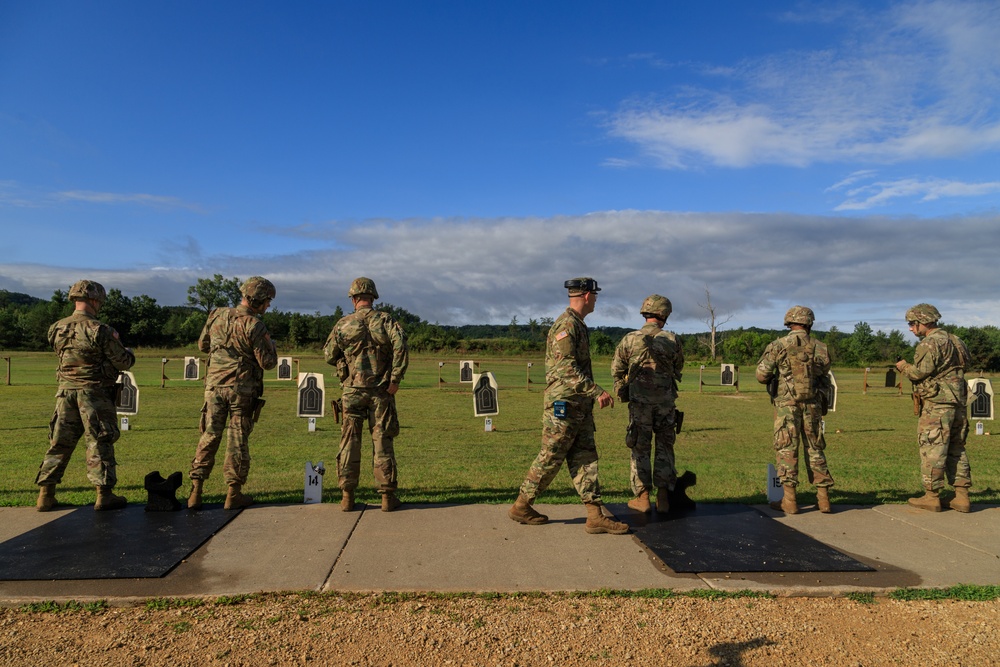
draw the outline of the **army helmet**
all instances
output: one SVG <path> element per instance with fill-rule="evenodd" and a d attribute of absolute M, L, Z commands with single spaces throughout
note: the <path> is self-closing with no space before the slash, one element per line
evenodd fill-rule
<path fill-rule="evenodd" d="M 242 295 L 252 302 L 262 302 L 268 300 L 274 299 L 276 295 L 276 289 L 272 282 L 267 279 L 260 276 L 253 276 L 245 281 L 240 287 L 240 291 Z"/>
<path fill-rule="evenodd" d="M 814 312 L 810 308 L 803 306 L 794 306 L 785 313 L 784 322 L 786 327 L 792 324 L 797 324 L 808 327 L 812 326 L 815 320 Z"/>
<path fill-rule="evenodd" d="M 672 311 L 672 305 L 669 299 L 658 294 L 654 294 L 647 297 L 643 302 L 640 308 L 640 314 L 647 317 L 652 316 L 664 321 L 666 321 Z"/>
<path fill-rule="evenodd" d="M 601 291 L 596 280 L 590 277 L 576 277 L 568 280 L 564 282 L 564 286 L 568 291 L 570 296 L 576 296 L 587 293 L 595 293 Z"/>
<path fill-rule="evenodd" d="M 375 284 L 372 279 L 365 277 L 357 277 L 351 284 L 348 294 L 349 297 L 353 297 L 364 294 L 370 294 L 374 299 L 378 299 L 379 295 Z"/>
<path fill-rule="evenodd" d="M 93 299 L 103 304 L 107 297 L 105 289 L 100 283 L 90 280 L 80 280 L 73 284 L 70 289 L 68 295 L 71 300 Z"/>
<path fill-rule="evenodd" d="M 930 324 L 938 322 L 942 316 L 935 306 L 926 303 L 922 303 L 914 306 L 907 311 L 905 317 L 907 322 L 915 322 L 923 324 Z"/>

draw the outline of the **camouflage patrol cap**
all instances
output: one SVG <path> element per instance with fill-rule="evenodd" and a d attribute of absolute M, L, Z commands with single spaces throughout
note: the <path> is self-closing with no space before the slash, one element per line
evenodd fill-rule
<path fill-rule="evenodd" d="M 378 299 L 379 295 L 375 284 L 372 279 L 365 277 L 357 277 L 352 283 L 349 290 L 348 295 L 350 297 L 366 294 L 372 295 L 373 298 Z"/>
<path fill-rule="evenodd" d="M 814 312 L 810 308 L 802 306 L 794 306 L 787 311 L 784 320 L 785 327 L 792 324 L 798 324 L 804 326 L 811 327 L 815 320 Z"/>
<path fill-rule="evenodd" d="M 917 322 L 923 324 L 930 324 L 938 322 L 942 316 L 935 306 L 926 303 L 922 303 L 914 306 L 907 311 L 905 316 L 907 322 Z"/>
<path fill-rule="evenodd" d="M 262 301 L 274 299 L 276 295 L 276 289 L 272 282 L 267 279 L 260 276 L 253 276 L 245 281 L 240 288 L 241 294 L 251 301 Z"/>
<path fill-rule="evenodd" d="M 672 305 L 669 299 L 658 294 L 654 294 L 647 297 L 643 302 L 640 308 L 640 314 L 647 317 L 651 316 L 666 321 L 672 311 Z"/>
<path fill-rule="evenodd" d="M 565 281 L 564 286 L 569 292 L 569 296 L 576 296 L 590 292 L 597 292 L 601 291 L 596 280 L 589 277 L 579 277 Z"/>
<path fill-rule="evenodd" d="M 71 300 L 94 299 L 102 304 L 106 299 L 106 292 L 104 287 L 100 283 L 90 280 L 80 280 L 73 284 L 68 295 Z"/>

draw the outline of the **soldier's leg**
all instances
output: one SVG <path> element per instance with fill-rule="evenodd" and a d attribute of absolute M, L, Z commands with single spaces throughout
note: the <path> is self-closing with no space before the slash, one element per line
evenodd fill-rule
<path fill-rule="evenodd" d="M 547 405 L 543 414 L 543 426 L 541 450 L 533 462 L 525 479 L 520 488 L 520 492 L 528 501 L 532 501 L 547 488 L 558 472 L 566 457 L 568 449 L 572 444 L 580 425 L 567 415 L 566 419 L 555 418 L 552 405 Z"/>
<path fill-rule="evenodd" d="M 598 473 L 598 457 L 595 434 L 595 427 L 592 409 L 584 411 L 574 438 L 566 454 L 566 463 L 575 488 L 583 502 L 589 504 L 601 504 L 601 494 Z"/>
<path fill-rule="evenodd" d="M 949 412 L 948 407 L 932 404 L 923 410 L 918 422 L 918 438 L 921 462 L 921 473 L 924 490 L 938 493 L 945 486 L 945 475 L 946 461 L 951 434 L 950 432 L 951 420 L 942 418 Z"/>
<path fill-rule="evenodd" d="M 202 408 L 199 426 L 201 434 L 191 466 L 189 477 L 193 480 L 197 479 L 204 480 L 208 479 L 214 467 L 217 453 L 229 416 L 229 404 L 219 392 L 215 390 L 205 391 L 205 401 Z"/>
<path fill-rule="evenodd" d="M 798 424 L 801 420 L 796 414 L 796 410 L 794 406 L 775 407 L 774 436 L 774 444 L 777 474 L 783 485 L 793 487 L 797 486 L 798 468 L 798 445 L 799 435 Z"/>
<path fill-rule="evenodd" d="M 397 488 L 397 467 L 394 455 L 394 439 L 399 433 L 399 426 L 394 397 L 381 390 L 374 398 L 372 428 L 373 452 L 373 470 L 379 492 L 394 492 Z"/>
<path fill-rule="evenodd" d="M 804 436 L 804 457 L 807 464 L 809 481 L 819 488 L 833 487 L 834 481 L 829 471 L 824 451 L 826 445 L 824 436 L 822 432 L 822 415 L 819 406 L 815 404 L 807 404 L 803 406 L 802 417 Z"/>
<path fill-rule="evenodd" d="M 366 393 L 354 391 L 345 391 L 342 398 L 343 412 L 343 418 L 340 443 L 337 458 L 337 465 L 338 483 L 342 490 L 351 491 L 357 488 L 359 482 L 362 435 L 365 424 L 365 420 L 369 418 L 369 401 Z"/>
<path fill-rule="evenodd" d="M 674 406 L 657 406 L 653 413 L 653 430 L 655 437 L 655 455 L 653 461 L 653 483 L 658 489 L 665 488 L 671 491 L 675 489 L 677 478 L 674 447 L 676 441 L 675 418 L 676 412 Z"/>
<path fill-rule="evenodd" d="M 637 497 L 644 492 L 648 493 L 652 491 L 653 479 L 652 465 L 650 459 L 652 445 L 653 427 L 652 406 L 634 402 L 629 402 L 629 415 L 630 419 L 626 435 L 626 444 L 630 449 L 630 484 L 633 495 Z"/>
<path fill-rule="evenodd" d="M 49 427 L 49 446 L 44 456 L 34 483 L 40 486 L 56 485 L 60 483 L 77 443 L 84 433 L 84 427 L 77 407 L 76 390 L 58 390 L 55 409 Z"/>
<path fill-rule="evenodd" d="M 228 486 L 246 484 L 251 463 L 248 442 L 253 429 L 253 412 L 254 400 L 253 396 L 240 394 L 231 389 L 226 389 L 225 396 L 229 406 L 229 416 L 226 453 L 224 464 L 224 478 Z"/>
<path fill-rule="evenodd" d="M 116 411 L 112 396 L 104 389 L 87 389 L 78 393 L 78 405 L 84 428 L 84 438 L 87 445 L 87 462 L 88 478 L 94 486 L 114 488 L 117 482 L 114 444 L 120 436 Z"/>
<path fill-rule="evenodd" d="M 958 407 L 952 413 L 949 428 L 949 440 L 946 461 L 946 473 L 947 481 L 956 488 L 968 488 L 972 486 L 971 470 L 966 449 L 966 441 L 969 429 L 968 420 L 964 408 Z"/>

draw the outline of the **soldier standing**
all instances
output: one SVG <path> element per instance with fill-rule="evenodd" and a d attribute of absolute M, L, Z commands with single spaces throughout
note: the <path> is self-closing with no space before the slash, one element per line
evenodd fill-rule
<path fill-rule="evenodd" d="M 70 288 L 69 297 L 74 303 L 73 314 L 56 322 L 48 329 L 48 341 L 59 357 L 57 402 L 50 426 L 50 444 L 34 482 L 41 488 L 36 505 L 37 511 L 48 511 L 56 506 L 55 488 L 61 481 L 71 456 L 80 438 L 84 436 L 87 447 L 86 461 L 88 478 L 96 488 L 95 510 L 111 510 L 126 507 L 126 498 L 112 493 L 117 481 L 114 444 L 120 436 L 115 405 L 115 385 L 120 371 L 130 369 L 136 360 L 134 354 L 120 342 L 118 333 L 111 327 L 98 321 L 96 317 L 106 299 L 106 291 L 100 283 L 81 279 Z"/>
<path fill-rule="evenodd" d="M 911 332 L 920 339 L 915 349 L 913 365 L 900 360 L 895 367 L 914 383 L 913 393 L 919 409 L 918 434 L 922 481 L 925 492 L 922 497 L 907 499 L 910 505 L 938 513 L 942 508 L 939 494 L 946 481 L 954 487 L 956 495 L 947 505 L 958 512 L 970 512 L 969 492 L 971 485 L 971 471 L 965 445 L 969 427 L 966 410 L 968 389 L 964 374 L 970 359 L 969 351 L 962 340 L 937 326 L 942 315 L 932 304 L 917 304 L 906 312 L 906 318 Z"/>
<path fill-rule="evenodd" d="M 249 438 L 263 405 L 263 372 L 274 368 L 277 363 L 276 347 L 261 319 L 276 295 L 275 287 L 269 280 L 255 275 L 241 285 L 242 300 L 240 306 L 217 308 L 211 312 L 198 340 L 199 350 L 209 355 L 205 384 L 205 397 L 200 425 L 201 434 L 189 474 L 192 481 L 192 489 L 188 502 L 188 509 L 201 510 L 204 481 L 210 477 L 224 430 L 228 427 L 227 444 L 224 465 L 224 478 L 228 488 L 224 509 L 238 509 L 251 505 L 254 499 L 242 493 L 250 469 Z"/>
<path fill-rule="evenodd" d="M 338 483 L 342 491 L 341 510 L 353 511 L 360 472 L 362 430 L 367 419 L 373 442 L 373 461 L 374 475 L 382 498 L 381 509 L 385 512 L 393 511 L 402 504 L 397 495 L 397 468 L 394 452 L 394 438 L 400 433 L 395 397 L 408 366 L 408 349 L 404 330 L 389 314 L 372 309 L 379 296 L 375 283 L 369 278 L 359 277 L 352 282 L 348 294 L 356 311 L 340 319 L 333 328 L 323 348 L 327 363 L 335 366 L 342 388 L 343 425 L 337 460 Z"/>
<path fill-rule="evenodd" d="M 769 344 L 758 363 L 755 375 L 759 383 L 768 384 L 775 410 L 774 441 L 778 476 L 783 486 L 784 495 L 782 500 L 770 505 L 790 515 L 797 513 L 796 492 L 798 481 L 798 447 L 801 438 L 807 464 L 808 478 L 817 487 L 817 504 L 822 513 L 832 512 L 827 490 L 835 483 L 828 469 L 824 451 L 826 444 L 822 431 L 821 422 L 825 409 L 821 402 L 830 367 L 830 361 L 826 345 L 810 337 L 811 328 L 815 319 L 813 310 L 802 306 L 794 306 L 786 313 L 784 323 L 792 330 L 788 335 Z"/>
<path fill-rule="evenodd" d="M 673 308 L 670 300 L 656 293 L 646 298 L 639 309 L 646 322 L 642 328 L 626 335 L 615 350 L 611 368 L 615 391 L 620 400 L 629 402 L 629 423 L 626 434 L 626 444 L 631 450 L 630 481 L 634 497 L 627 506 L 644 513 L 651 511 L 650 492 L 656 487 L 656 510 L 663 513 L 669 510 L 668 492 L 674 490 L 677 480 L 674 452 L 676 436 L 676 409 L 677 385 L 682 377 L 684 359 L 681 344 L 676 335 L 662 329 Z M 651 465 L 651 453 L 654 434 L 656 442 L 656 453 Z"/>
<path fill-rule="evenodd" d="M 583 319 L 594 310 L 600 289 L 593 278 L 581 277 L 566 281 L 563 286 L 568 289 L 569 307 L 554 323 L 548 333 L 546 349 L 546 388 L 544 396 L 542 447 L 520 488 L 519 496 L 508 512 L 510 519 L 523 524 L 536 525 L 547 523 L 548 517 L 537 512 L 532 506 L 538 495 L 547 488 L 565 460 L 576 490 L 587 508 L 586 532 L 621 534 L 628 532 L 628 525 L 610 519 L 603 514 L 598 475 L 598 455 L 596 446 L 593 407 L 595 398 L 601 408 L 614 405 L 613 397 L 593 381 L 589 344 L 589 333 Z"/>

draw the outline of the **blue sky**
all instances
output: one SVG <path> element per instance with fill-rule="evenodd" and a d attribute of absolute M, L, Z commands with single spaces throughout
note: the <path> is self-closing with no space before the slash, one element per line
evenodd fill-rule
<path fill-rule="evenodd" d="M 819 327 L 904 329 L 903 312 L 916 302 L 935 302 L 948 322 L 970 325 L 1000 324 L 996 279 L 1000 241 L 1000 5 L 994 2 L 334 2 L 38 2 L 0 2 L 0 287 L 45 298 L 83 276 L 175 306 L 198 277 L 266 275 L 277 284 L 276 309 L 327 313 L 348 305 L 347 286 L 359 274 L 376 279 L 383 299 L 440 324 L 504 322 L 557 315 L 565 306 L 564 279 L 592 274 L 604 288 L 590 325 L 638 326 L 638 306 L 649 293 L 663 293 L 675 303 L 670 327 L 681 332 L 704 331 L 706 290 L 725 326 L 779 327 L 785 309 L 800 302 L 816 309 Z"/>

